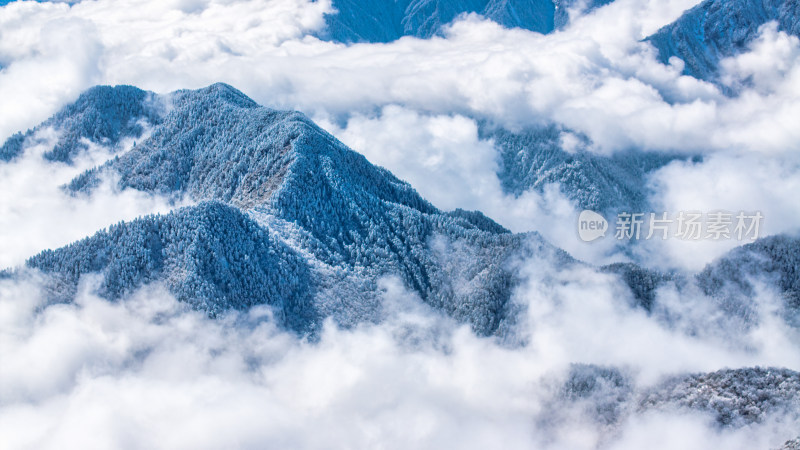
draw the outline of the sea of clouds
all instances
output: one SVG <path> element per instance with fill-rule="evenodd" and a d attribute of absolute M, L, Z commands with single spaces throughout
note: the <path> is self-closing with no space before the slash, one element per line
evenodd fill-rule
<path fill-rule="evenodd" d="M 484 121 L 516 130 L 529 125 L 557 123 L 590 137 L 593 151 L 606 155 L 622 151 L 674 152 L 703 158 L 671 163 L 651 176 L 652 202 L 661 211 L 700 210 L 763 211 L 763 235 L 797 231 L 800 224 L 800 127 L 800 42 L 768 25 L 748 52 L 723 62 L 723 81 L 731 86 L 746 85 L 738 96 L 726 98 L 717 86 L 681 75 L 682 63 L 658 64 L 654 49 L 640 40 L 676 18 L 698 0 L 618 0 L 551 36 L 507 28 L 467 15 L 432 40 L 404 38 L 393 43 L 344 45 L 313 38 L 332 6 L 327 0 L 173 0 L 167 1 L 99 0 L 70 3 L 11 2 L 0 10 L 0 140 L 37 125 L 94 84 L 129 84 L 160 93 L 226 81 L 266 106 L 303 111 L 345 143 L 408 181 L 439 208 L 479 209 L 513 231 L 539 231 L 553 243 L 592 263 L 621 259 L 608 246 L 583 244 L 575 235 L 576 206 L 556 186 L 515 197 L 502 192 L 494 144 L 479 137 L 478 123 Z M 73 304 L 47 305 L 35 273 L 19 279 L 0 279 L 0 442 L 9 448 L 264 448 L 598 448 L 772 448 L 797 434 L 798 421 L 779 417 L 739 429 L 717 429 L 709 417 L 670 410 L 631 416 L 609 430 L 579 407 L 553 401 L 571 363 L 589 363 L 622 368 L 638 386 L 650 386 L 666 375 L 761 365 L 800 369 L 796 331 L 777 318 L 775 297 L 767 288 L 758 298 L 759 324 L 746 332 L 714 327 L 704 315 L 703 297 L 663 290 L 659 301 L 681 314 L 678 323 L 665 324 L 630 306 L 630 293 L 613 277 L 582 266 L 556 272 L 544 261 L 522 261 L 526 280 L 514 296 L 525 312 L 518 331 L 526 345 L 512 347 L 481 337 L 428 309 L 394 280 L 385 280 L 386 321 L 343 331 L 330 323 L 317 341 L 302 340 L 275 327 L 268 310 L 257 309 L 213 320 L 185 308 L 158 286 L 149 286 L 125 302 L 111 303 L 95 295 L 87 278 Z M 53 130 L 42 130 L 42 143 L 14 162 L 0 165 L 0 267 L 16 267 L 35 252 L 65 244 L 113 223 L 178 206 L 144 193 L 116 190 L 111 179 L 91 197 L 69 197 L 59 187 L 108 156 L 109 149 L 95 148 L 72 166 L 41 161 Z M 738 242 L 650 241 L 631 256 L 651 267 L 698 270 Z"/>
<path fill-rule="evenodd" d="M 91 277 L 84 280 L 74 304 L 46 304 L 35 274 L 20 280 L 0 280 L 0 430 L 5 448 L 264 448 L 445 448 L 636 449 L 775 448 L 797 433 L 800 417 L 775 413 L 745 427 L 719 428 L 710 414 L 667 407 L 638 414 L 634 404 L 621 404 L 621 421 L 609 425 L 597 419 L 595 402 L 613 400 L 616 391 L 602 389 L 585 401 L 570 401 L 563 396 L 563 382 L 574 361 L 619 368 L 638 389 L 652 386 L 667 375 L 760 365 L 798 367 L 800 360 L 795 333 L 770 312 L 768 295 L 760 301 L 761 325 L 731 341 L 723 332 L 689 336 L 678 326 L 665 326 L 625 304 L 626 295 L 614 278 L 583 267 L 553 273 L 530 261 L 528 280 L 514 300 L 528 307 L 519 330 L 528 343 L 511 347 L 477 335 L 427 307 L 394 279 L 383 281 L 385 321 L 343 330 L 328 322 L 317 340 L 307 341 L 276 327 L 266 307 L 212 319 L 176 301 L 161 286 L 148 286 L 123 302 L 110 302 L 93 294 Z"/>

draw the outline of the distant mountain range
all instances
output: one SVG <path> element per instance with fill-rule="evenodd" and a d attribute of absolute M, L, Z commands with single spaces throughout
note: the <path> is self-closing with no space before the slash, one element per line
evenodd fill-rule
<path fill-rule="evenodd" d="M 548 184 L 559 183 L 563 193 L 580 207 L 610 213 L 626 210 L 648 210 L 647 175 L 672 161 L 687 156 L 637 152 L 633 151 L 608 157 L 585 151 L 590 143 L 585 137 L 577 149 L 565 150 L 560 138 L 563 129 L 556 124 L 529 128 L 515 133 L 482 125 L 481 138 L 495 141 L 500 167 L 498 175 L 505 192 L 517 196 L 529 190 L 542 191 Z M 551 32 L 568 24 L 568 11 L 587 13 L 611 2 L 607 0 L 584 2 L 573 0 L 537 0 L 530 2 L 503 0 L 438 1 L 434 0 L 360 2 L 337 0 L 333 5 L 338 12 L 326 16 L 327 26 L 321 34 L 323 38 L 345 42 L 388 42 L 404 36 L 427 38 L 440 33 L 443 27 L 463 13 L 476 13 L 509 28 L 517 27 L 544 33 Z M 685 60 L 685 74 L 716 83 L 728 94 L 735 94 L 737 87 L 721 86 L 719 76 L 720 60 L 744 52 L 757 36 L 760 27 L 771 21 L 776 22 L 779 30 L 800 37 L 800 3 L 777 0 L 707 0 L 682 14 L 680 18 L 645 39 L 657 48 L 659 61 L 666 64 L 672 56 Z"/>
<path fill-rule="evenodd" d="M 326 27 L 317 34 L 324 39 L 348 43 L 359 42 L 390 42 L 405 36 L 427 38 L 441 34 L 444 27 L 463 14 L 475 13 L 509 28 L 519 28 L 546 34 L 564 27 L 569 23 L 570 13 L 585 14 L 614 0 L 534 0 L 530 1 L 512 0 L 383 0 L 371 2 L 362 2 L 351 0 L 334 0 L 335 13 L 325 15 Z M 684 74 L 708 81 L 719 82 L 719 66 L 721 59 L 743 53 L 758 35 L 760 27 L 770 22 L 777 22 L 778 30 L 800 37 L 800 3 L 783 0 L 706 0 L 683 14 L 680 18 L 645 39 L 656 47 L 659 61 L 666 64 L 672 56 L 685 61 Z"/>
<path fill-rule="evenodd" d="M 570 22 L 570 15 L 588 14 L 598 8 L 613 2 L 613 0 L 380 0 L 365 2 L 354 0 L 332 0 L 333 12 L 325 15 L 325 26 L 315 34 L 322 39 L 346 43 L 382 43 L 394 41 L 404 36 L 427 38 L 442 34 L 445 27 L 464 14 L 476 14 L 508 28 L 519 28 L 546 34 L 565 27 Z M 706 0 L 683 13 L 678 19 L 644 39 L 656 47 L 659 61 L 666 64 L 672 56 L 685 61 L 684 74 L 719 84 L 719 63 L 724 58 L 737 55 L 745 51 L 758 35 L 760 27 L 771 22 L 776 22 L 778 30 L 800 38 L 800 3 L 786 0 Z M 728 94 L 736 92 L 734 87 L 725 89 Z M 0 6 L 11 2 L 0 0 Z"/>
<path fill-rule="evenodd" d="M 318 35 L 325 39 L 343 42 L 390 42 L 405 36 L 428 38 L 441 33 L 444 27 L 463 14 L 475 13 L 509 28 L 520 28 L 543 33 L 549 33 L 566 25 L 569 20 L 568 10 L 572 9 L 587 12 L 612 0 L 406 0 L 382 0 L 367 2 L 352 0 L 333 0 L 334 13 L 326 15 L 326 28 Z"/>

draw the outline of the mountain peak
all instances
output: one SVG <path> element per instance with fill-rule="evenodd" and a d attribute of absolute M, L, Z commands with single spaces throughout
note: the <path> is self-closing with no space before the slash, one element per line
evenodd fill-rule
<path fill-rule="evenodd" d="M 98 293 L 110 299 L 119 299 L 146 283 L 162 279 L 179 299 L 214 316 L 230 308 L 245 309 L 260 303 L 278 306 L 276 310 L 287 325 L 299 331 L 312 320 L 312 313 L 307 307 L 309 270 L 305 261 L 294 251 L 237 209 L 218 202 L 202 202 L 195 206 L 183 208 L 165 215 L 153 215 L 118 224 L 59 250 L 43 252 L 28 260 L 28 266 L 56 275 L 52 288 L 59 300 L 67 300 L 72 296 L 79 277 L 87 273 L 102 273 Z"/>
<path fill-rule="evenodd" d="M 99 145 L 113 147 L 126 138 L 139 138 L 144 132 L 145 128 L 159 123 L 163 112 L 163 105 L 156 101 L 155 94 L 127 85 L 117 86 L 96 86 L 82 93 L 76 101 L 64 107 L 52 117 L 37 127 L 24 133 L 18 133 L 7 140 L 0 150 L 0 160 L 9 161 L 21 155 L 27 146 L 35 143 L 36 131 L 47 128 L 53 128 L 59 135 L 58 141 L 53 149 L 45 153 L 44 157 L 49 160 L 70 163 L 73 158 L 88 148 L 86 141 Z"/>
<path fill-rule="evenodd" d="M 112 171 L 119 175 L 119 187 L 149 191 L 171 196 L 188 196 L 197 200 L 217 200 L 231 203 L 244 208 L 268 205 L 273 199 L 273 195 L 280 193 L 273 203 L 296 202 L 295 195 L 329 195 L 331 189 L 364 192 L 385 201 L 401 204 L 426 212 L 439 212 L 422 198 L 409 186 L 383 169 L 373 166 L 361 155 L 349 149 L 301 113 L 293 111 L 280 111 L 260 106 L 242 93 L 229 85 L 218 83 L 202 89 L 177 91 L 168 95 L 169 111 L 148 139 L 139 142 L 135 148 L 113 160 L 76 178 L 68 187 L 74 192 L 88 192 L 98 184 L 101 174 Z M 310 192 L 313 186 L 320 192 Z"/>
<path fill-rule="evenodd" d="M 74 179 L 67 187 L 75 194 L 90 195 L 106 173 L 113 176 L 120 189 L 132 189 L 199 202 L 201 206 L 123 224 L 73 246 L 45 253 L 30 260 L 28 265 L 47 273 L 71 275 L 61 279 L 59 290 L 69 292 L 83 273 L 100 272 L 108 296 L 123 295 L 150 281 L 165 281 L 178 298 L 191 285 L 205 293 L 192 305 L 213 314 L 228 308 L 245 308 L 261 302 L 298 311 L 285 318 L 288 327 L 299 330 L 313 330 L 320 318 L 333 317 L 342 325 L 378 317 L 378 278 L 395 275 L 429 304 L 473 326 L 481 335 L 497 332 L 511 311 L 509 301 L 515 276 L 511 261 L 521 252 L 548 252 L 552 250 L 537 234 L 515 235 L 480 213 L 459 210 L 446 214 L 430 204 L 409 185 L 338 141 L 301 113 L 263 108 L 229 85 L 217 84 L 202 89 L 177 91 L 156 100 L 168 106 L 160 120 L 136 146 Z M 251 263 L 241 255 L 240 242 L 265 242 L 280 258 L 266 262 L 264 268 L 277 268 L 281 277 L 296 277 L 298 270 L 311 271 L 297 282 L 307 286 L 310 298 L 300 299 L 297 293 L 260 295 L 258 290 L 231 290 L 230 286 L 246 286 Z M 234 233 L 222 240 L 222 229 L 196 240 L 197 232 L 214 228 L 221 221 Z M 213 248 L 193 253 L 189 260 L 175 259 L 173 253 L 203 247 L 210 240 Z M 296 254 L 303 254 L 303 265 L 297 265 Z M 269 284 L 281 284 L 280 278 L 270 278 Z M 140 256 L 140 247 L 154 250 Z M 179 281 L 186 277 L 195 280 L 188 284 Z M 127 242 L 145 243 L 133 248 Z"/>
<path fill-rule="evenodd" d="M 257 108 L 259 105 L 239 90 L 228 84 L 220 82 L 217 82 L 206 87 L 194 90 L 185 89 L 176 91 L 169 95 L 171 101 L 180 105 L 185 102 L 198 102 L 202 101 L 209 102 L 220 102 L 235 106 L 242 108 Z"/>

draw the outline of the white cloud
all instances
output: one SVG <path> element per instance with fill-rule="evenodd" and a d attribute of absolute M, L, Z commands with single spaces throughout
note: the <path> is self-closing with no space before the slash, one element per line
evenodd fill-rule
<path fill-rule="evenodd" d="M 674 318 L 674 324 L 659 325 L 656 318 L 647 314 L 642 308 L 630 308 L 636 302 L 614 275 L 598 273 L 592 268 L 553 269 L 545 260 L 525 262 L 526 284 L 518 291 L 517 300 L 528 306 L 525 329 L 528 333 L 531 351 L 539 361 L 579 362 L 630 368 L 646 383 L 651 383 L 665 374 L 712 371 L 721 368 L 759 365 L 797 367 L 800 363 L 800 349 L 791 343 L 796 332 L 780 320 L 774 320 L 776 298 L 768 291 L 763 292 L 755 301 L 760 322 L 752 331 L 746 333 L 717 326 L 713 320 L 719 306 L 713 300 L 685 286 L 678 295 L 674 287 L 667 284 L 657 292 L 656 303 Z"/>
<path fill-rule="evenodd" d="M 549 241 L 568 251 L 576 257 L 596 262 L 610 262 L 621 258 L 615 254 L 614 243 L 609 241 L 588 245 L 578 239 L 576 224 L 578 213 L 577 207 L 561 190 L 558 184 L 549 185 L 541 192 L 529 191 L 517 197 L 503 193 L 498 176 L 498 155 L 492 140 L 481 140 L 478 135 L 478 125 L 474 120 L 460 115 L 425 115 L 393 104 L 382 109 L 376 117 L 355 114 L 342 129 L 324 117 L 316 118 L 318 122 L 349 146 L 364 155 L 374 164 L 389 168 L 394 174 L 410 183 L 424 197 L 443 210 L 462 208 L 478 210 L 514 232 L 538 231 Z"/>
<path fill-rule="evenodd" d="M 373 118 L 357 114 L 349 120 L 345 129 L 337 129 L 335 124 L 320 120 L 321 124 L 349 146 L 363 154 L 374 164 L 390 168 L 397 175 L 409 182 L 434 204 L 444 209 L 454 209 L 463 205 L 476 205 L 487 199 L 496 199 L 502 196 L 499 182 L 496 175 L 498 168 L 496 152 L 491 142 L 478 140 L 478 126 L 473 120 L 459 115 L 452 116 L 446 115 L 424 116 L 412 110 L 393 105 L 383 108 L 379 117 Z"/>
<path fill-rule="evenodd" d="M 25 154 L 11 162 L 0 164 L 0 178 L 5 183 L 0 195 L 0 270 L 21 264 L 29 257 L 45 249 L 59 247 L 92 234 L 98 230 L 123 220 L 130 220 L 143 215 L 168 211 L 183 204 L 171 204 L 164 199 L 131 189 L 119 192 L 112 179 L 106 179 L 92 196 L 73 196 L 62 190 L 62 186 L 84 171 L 102 163 L 110 157 L 110 149 L 94 146 L 71 165 L 47 162 L 41 155 L 54 147 L 58 133 L 50 128 L 37 131 L 36 140 L 42 139 L 40 143 L 26 149 Z M 133 141 L 122 142 L 120 152 L 133 145 Z"/>
<path fill-rule="evenodd" d="M 198 448 L 283 446 L 292 448 L 367 447 L 398 448 L 485 448 L 500 443 L 507 448 L 596 448 L 599 441 L 614 448 L 636 448 L 641 439 L 656 432 L 659 423 L 676 433 L 691 431 L 690 448 L 699 448 L 716 438 L 741 445 L 744 430 L 719 430 L 707 425 L 708 416 L 635 416 L 611 433 L 562 401 L 564 422 L 546 420 L 568 364 L 577 361 L 620 365 L 645 386 L 670 373 L 779 362 L 796 368 L 800 357 L 795 346 L 778 345 L 785 353 L 771 354 L 770 349 L 753 345 L 731 348 L 719 342 L 666 330 L 641 313 L 625 308 L 624 294 L 609 276 L 582 269 L 557 272 L 542 268 L 542 261 L 530 261 L 530 280 L 517 299 L 529 306 L 529 320 L 524 325 L 530 344 L 512 349 L 476 335 L 433 312 L 391 280 L 385 280 L 387 315 L 382 325 L 366 324 L 346 331 L 327 324 L 318 342 L 305 342 L 276 328 L 267 309 L 260 308 L 215 319 L 188 310 L 156 285 L 145 288 L 126 301 L 111 303 L 92 294 L 92 278 L 85 279 L 75 304 L 44 305 L 35 281 L 0 281 L 0 346 L 4 363 L 0 368 L 0 430 L 9 448 L 81 446 L 87 448 Z M 789 438 L 797 424 L 789 421 L 775 427 L 771 421 L 747 429 L 747 439 L 775 445 Z M 768 330 L 772 338 L 785 331 L 778 327 Z M 414 339 L 421 335 L 436 335 L 436 339 Z"/>
<path fill-rule="evenodd" d="M 671 413 L 654 413 L 639 417 L 634 417 L 619 440 L 608 447 L 613 450 L 622 449 L 648 448 L 656 450 L 681 449 L 695 449 L 720 448 L 733 449 L 777 448 L 785 443 L 779 437 L 781 432 L 791 436 L 793 424 L 781 423 L 780 419 L 771 418 L 767 423 L 755 424 L 740 430 L 724 433 L 709 432 L 707 421 L 702 415 Z"/>
<path fill-rule="evenodd" d="M 755 154 L 725 154 L 719 153 L 706 157 L 703 162 L 675 162 L 657 171 L 651 180 L 658 195 L 654 202 L 654 210 L 669 212 L 668 217 L 675 219 L 679 211 L 695 211 L 707 214 L 716 211 L 727 211 L 735 215 L 745 212 L 749 215 L 759 212 L 764 216 L 757 236 L 761 237 L 784 233 L 795 234 L 800 232 L 800 207 L 793 194 L 800 191 L 800 163 L 794 155 L 780 155 L 771 157 Z M 700 270 L 708 263 L 735 247 L 752 241 L 735 239 L 729 239 L 689 241 L 676 239 L 646 241 L 644 251 L 647 255 L 643 259 L 663 268 L 679 267 L 691 270 Z"/>
<path fill-rule="evenodd" d="M 309 2 L 302 0 L 257 0 L 238 2 L 220 0 L 196 1 L 178 0 L 159 2 L 136 0 L 99 0 L 70 5 L 59 3 L 14 2 L 0 9 L 0 27 L 3 37 L 0 43 L 0 59 L 5 67 L 0 74 L 0 92 L 5 100 L 0 113 L 0 135 L 3 139 L 15 131 L 36 125 L 84 90 L 96 84 L 133 84 L 162 91 L 207 85 L 215 81 L 237 79 L 223 74 L 237 73 L 229 64 L 255 60 L 266 51 L 276 56 L 280 53 L 282 43 L 322 24 L 322 13 L 330 8 L 330 1 Z M 252 76 L 254 70 L 239 67 L 240 75 Z"/>
<path fill-rule="evenodd" d="M 443 114 L 456 113 L 486 117 L 512 126 L 554 120 L 590 135 L 604 151 L 636 147 L 685 151 L 724 149 L 733 144 L 751 149 L 761 142 L 742 135 L 742 126 L 749 119 L 780 118 L 772 97 L 755 94 L 727 100 L 711 86 L 680 75 L 679 68 L 657 64 L 651 48 L 638 40 L 670 21 L 695 2 L 687 0 L 665 2 L 622 0 L 602 8 L 564 31 L 545 36 L 522 30 L 507 30 L 471 16 L 449 28 L 447 39 L 420 40 L 407 37 L 391 44 L 345 46 L 322 42 L 303 34 L 323 26 L 322 14 L 330 9 L 330 3 L 295 0 L 256 0 L 237 2 L 154 3 L 100 0 L 72 5 L 19 3 L 0 9 L 4 35 L 0 58 L 10 63 L 0 78 L 0 88 L 17 89 L 22 85 L 20 101 L 34 99 L 49 105 L 50 111 L 94 83 L 128 83 L 161 92 L 227 80 L 265 104 L 339 116 L 395 104 L 421 111 Z M 39 67 L 61 60 L 80 76 L 55 79 Z M 37 123 L 45 113 L 44 104 L 36 114 L 14 120 L 0 135 Z M 789 131 L 775 136 L 772 147 L 796 148 L 797 137 Z M 78 39 L 57 40 L 66 50 L 45 52 L 49 36 L 74 36 Z M 797 95 L 782 89 L 780 99 L 786 112 L 797 106 Z M 58 94 L 42 101 L 41 89 Z M 765 55 L 782 58 L 790 50 Z M 77 52 L 85 58 L 63 57 Z M 786 71 L 798 64 L 786 61 Z M 87 31 L 75 30 L 79 21 Z M 681 102 L 671 105 L 663 97 Z"/>

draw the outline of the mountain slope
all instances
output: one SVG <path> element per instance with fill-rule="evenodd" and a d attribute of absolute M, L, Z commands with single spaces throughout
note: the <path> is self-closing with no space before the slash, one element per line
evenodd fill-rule
<path fill-rule="evenodd" d="M 648 193 L 646 179 L 648 174 L 678 158 L 678 156 L 651 152 L 627 152 L 606 156 L 593 153 L 587 148 L 591 143 L 584 137 L 573 151 L 565 151 L 562 141 L 563 130 L 556 126 L 551 126 L 531 128 L 515 133 L 502 129 L 481 128 L 481 139 L 492 139 L 499 154 L 500 168 L 498 176 L 505 192 L 518 196 L 529 190 L 542 191 L 546 185 L 556 183 L 561 186 L 561 191 L 581 208 L 612 214 L 621 211 L 648 211 Z"/>
<path fill-rule="evenodd" d="M 57 275 L 52 289 L 59 289 L 58 295 L 64 300 L 71 298 L 81 275 L 89 273 L 103 273 L 98 293 L 110 299 L 118 299 L 149 282 L 163 281 L 179 299 L 213 315 L 230 308 L 245 309 L 263 303 L 274 305 L 284 323 L 297 330 L 302 330 L 314 317 L 310 308 L 309 269 L 306 262 L 298 253 L 274 238 L 254 221 L 238 210 L 220 203 L 212 202 L 182 209 L 163 216 L 150 216 L 113 226 L 90 237 L 55 251 L 48 250 L 30 259 L 27 266 Z"/>
<path fill-rule="evenodd" d="M 700 272 L 695 274 L 677 273 L 665 273 L 640 267 L 634 264 L 614 264 L 600 268 L 603 272 L 616 274 L 630 289 L 636 306 L 644 309 L 667 325 L 694 320 L 686 317 L 657 302 L 657 290 L 671 283 L 686 299 L 693 299 L 693 307 L 702 307 L 714 314 L 702 319 L 710 321 L 703 326 L 720 326 L 737 333 L 750 329 L 760 322 L 765 304 L 771 309 L 775 306 L 780 317 L 791 327 L 800 328 L 800 238 L 776 234 L 736 248 L 709 264 Z M 776 305 L 768 298 L 773 295 L 777 298 Z M 696 323 L 688 323 L 689 328 L 700 326 Z"/>
<path fill-rule="evenodd" d="M 800 328 L 800 239 L 791 236 L 779 235 L 761 239 L 753 243 L 737 248 L 710 264 L 697 276 L 698 283 L 705 294 L 721 300 L 727 310 L 733 311 L 744 317 L 753 316 L 752 299 L 758 293 L 758 288 L 763 285 L 774 288 L 780 298 L 783 318 L 791 325 Z"/>
<path fill-rule="evenodd" d="M 779 450 L 800 450 L 800 437 L 797 438 L 790 441 L 788 441 L 781 446 Z"/>
<path fill-rule="evenodd" d="M 575 416 L 582 416 L 590 423 L 595 423 L 607 432 L 617 429 L 627 421 L 645 414 L 653 414 L 659 412 L 704 414 L 717 429 L 745 429 L 759 423 L 764 423 L 777 416 L 792 423 L 800 419 L 800 373 L 784 368 L 771 368 L 757 367 L 719 370 L 714 372 L 684 374 L 668 377 L 650 386 L 636 386 L 635 378 L 628 370 L 612 367 L 582 364 L 572 364 L 564 381 L 547 406 L 544 420 L 550 423 L 569 425 Z M 791 438 L 793 434 L 781 439 Z"/>
<path fill-rule="evenodd" d="M 519 27 L 545 33 L 552 31 L 553 25 L 554 6 L 551 0 L 537 0 L 524 2 L 517 0 L 381 0 L 373 2 L 360 2 L 352 0 L 337 0 L 332 4 L 337 11 L 333 14 L 326 15 L 326 29 L 320 33 L 321 38 L 342 42 L 389 42 L 404 36 L 413 36 L 423 38 L 429 38 L 441 32 L 442 28 L 461 14 L 476 13 L 509 27 Z"/>
<path fill-rule="evenodd" d="M 796 418 L 800 417 L 800 373 L 786 369 L 757 367 L 745 369 L 731 370 L 727 369 L 705 374 L 682 375 L 665 381 L 660 385 L 641 395 L 637 406 L 640 411 L 657 409 L 670 410 L 678 408 L 711 413 L 719 426 L 742 427 L 765 420 L 770 414 L 781 414 Z"/>
<path fill-rule="evenodd" d="M 759 27 L 771 21 L 777 22 L 778 29 L 794 36 L 800 36 L 800 3 L 786 0 L 708 0 L 687 11 L 677 20 L 646 39 L 656 47 L 660 61 L 665 64 L 673 55 L 685 61 L 684 74 L 710 81 L 717 81 L 720 60 L 743 52 L 758 35 Z"/>

